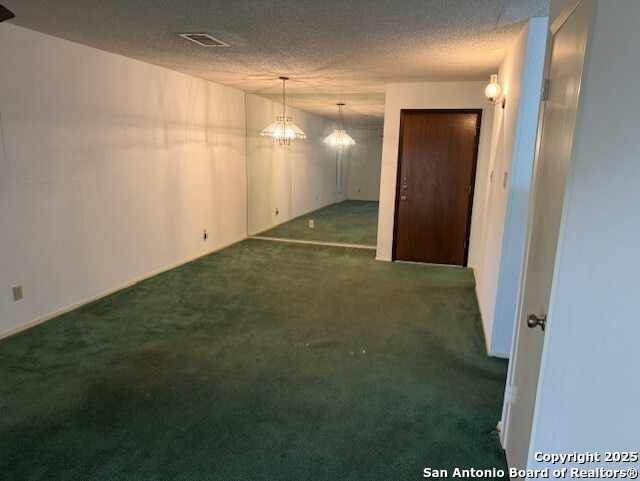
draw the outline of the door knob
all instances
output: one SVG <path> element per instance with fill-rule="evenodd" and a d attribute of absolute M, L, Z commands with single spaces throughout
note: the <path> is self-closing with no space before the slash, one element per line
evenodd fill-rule
<path fill-rule="evenodd" d="M 527 326 L 532 329 L 538 327 L 536 326 L 540 326 L 543 331 L 545 330 L 546 322 L 546 315 L 539 317 L 533 314 L 530 314 L 527 318 Z"/>

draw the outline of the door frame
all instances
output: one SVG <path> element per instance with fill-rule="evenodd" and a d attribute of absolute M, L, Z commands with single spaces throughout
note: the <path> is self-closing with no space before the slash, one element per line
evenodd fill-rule
<path fill-rule="evenodd" d="M 523 294 L 530 250 L 533 226 L 532 214 L 535 204 L 538 164 L 543 136 L 547 99 L 541 99 L 534 156 L 534 169 L 530 194 L 525 247 L 515 316 L 516 320 L 512 340 L 501 419 L 499 423 L 499 436 L 502 447 L 506 450 L 509 439 L 512 414 L 511 403 L 515 381 L 517 362 L 526 362 L 526 359 L 518 359 L 517 352 L 522 333 L 530 332 L 524 328 L 524 317 L 527 313 L 523 311 Z M 584 4 L 590 11 L 586 26 L 587 30 L 581 76 L 576 102 L 576 118 L 569 153 L 569 163 L 566 189 L 561 210 L 561 219 L 557 242 L 557 247 L 562 244 L 564 232 L 564 213 L 569 192 L 574 160 L 573 138 L 576 134 L 582 108 L 584 92 L 584 72 L 589 56 L 597 7 L 597 0 L 571 0 L 550 26 L 548 32 L 543 79 L 549 79 L 551 66 L 553 43 L 556 35 L 579 7 Z M 540 379 L 544 374 L 547 346 L 552 336 L 553 323 L 549 323 L 544 334 L 539 368 L 538 380 L 532 416 L 532 428 L 529 441 L 529 460 L 532 454 L 532 441 L 535 429 L 540 391 Z M 556 257 L 552 275 L 547 316 L 553 318 L 556 270 L 559 264 Z"/>
<path fill-rule="evenodd" d="M 522 314 L 522 296 L 528 264 L 533 224 L 533 211 L 535 203 L 538 161 L 540 152 L 545 115 L 546 99 L 541 97 L 536 130 L 536 138 L 534 154 L 534 162 L 532 168 L 532 182 L 530 188 L 526 231 L 522 265 L 518 287 L 518 293 L 516 305 L 514 331 L 513 331 L 505 389 L 501 419 L 499 423 L 499 435 L 501 446 L 505 449 L 508 441 L 510 424 L 512 387 L 514 383 L 514 372 L 517 361 L 516 356 L 517 345 L 521 331 L 522 324 L 521 320 Z M 551 64 L 551 56 L 554 36 L 559 27 L 553 32 L 549 26 L 547 33 L 547 40 L 545 48 L 545 56 L 543 70 L 543 83 L 549 79 Z"/>
<path fill-rule="evenodd" d="M 466 109 L 401 109 L 400 114 L 400 120 L 398 150 L 398 155 L 396 165 L 396 182 L 394 196 L 394 218 L 391 260 L 396 262 L 396 250 L 398 221 L 399 197 L 401 185 L 401 167 L 404 129 L 405 113 L 416 114 L 424 113 L 439 114 L 445 114 L 468 113 L 477 115 L 476 132 L 470 183 L 470 190 L 468 198 L 468 213 L 466 223 L 464 258 L 462 267 L 467 267 L 470 242 L 471 225 L 476 178 L 482 115 L 483 109 L 479 108 L 470 108 Z"/>

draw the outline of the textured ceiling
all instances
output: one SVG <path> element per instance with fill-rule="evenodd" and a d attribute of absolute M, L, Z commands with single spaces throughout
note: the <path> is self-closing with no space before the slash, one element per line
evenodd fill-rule
<path fill-rule="evenodd" d="M 455 80 L 481 80 L 496 70 L 527 18 L 548 14 L 549 0 L 226 0 L 1 0 L 16 16 L 11 23 L 244 90 L 251 93 L 274 94 L 276 100 L 282 88 L 278 76 L 288 75 L 287 91 L 293 93 L 294 106 L 323 115 L 338 111 L 335 105 L 341 98 L 347 105 L 345 112 L 350 118 L 382 115 L 386 83 Z M 205 48 L 178 36 L 182 32 L 208 33 L 231 45 L 223 48 Z"/>

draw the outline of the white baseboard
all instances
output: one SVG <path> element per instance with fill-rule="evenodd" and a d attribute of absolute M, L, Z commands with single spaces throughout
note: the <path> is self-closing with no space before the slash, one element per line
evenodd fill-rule
<path fill-rule="evenodd" d="M 503 448 L 504 450 L 504 438 L 503 425 L 503 421 L 501 420 L 497 423 L 497 427 L 496 427 L 501 445 Z"/>
<path fill-rule="evenodd" d="M 485 340 L 485 347 L 487 355 L 493 357 L 505 359 L 510 359 L 510 352 L 498 351 L 491 349 L 491 340 L 486 331 L 486 325 L 484 319 L 480 302 L 480 297 L 478 293 L 478 276 L 479 274 L 478 269 L 475 265 L 472 269 L 474 276 L 475 282 L 475 286 L 474 288 L 480 316 L 484 340 Z"/>
<path fill-rule="evenodd" d="M 248 236 L 249 239 L 291 243 L 326 246 L 351 248 L 369 250 L 374 250 L 377 248 L 373 246 L 355 244 L 339 243 L 335 242 L 315 241 L 303 240 L 288 238 L 284 238 L 261 236 Z"/>
<path fill-rule="evenodd" d="M 481 323 L 483 335 L 485 342 L 485 348 L 487 355 L 492 356 L 490 343 L 490 339 L 487 334 L 485 321 L 483 316 L 479 293 L 478 292 L 478 277 L 479 273 L 477 267 L 473 267 L 472 270 L 474 277 L 474 290 L 476 297 Z"/>
<path fill-rule="evenodd" d="M 199 258 L 223 249 L 246 239 L 247 237 L 243 237 L 215 247 L 209 250 L 199 253 L 166 266 L 135 278 L 127 282 L 116 287 L 87 298 L 68 306 L 14 327 L 6 331 L 0 333 L 0 339 L 6 338 L 40 324 L 90 303 L 132 286 L 137 283 L 190 262 Z"/>

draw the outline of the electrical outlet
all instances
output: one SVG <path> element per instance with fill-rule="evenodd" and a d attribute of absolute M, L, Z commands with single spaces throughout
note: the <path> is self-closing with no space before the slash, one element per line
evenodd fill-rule
<path fill-rule="evenodd" d="M 22 299 L 23 297 L 22 287 L 20 284 L 19 286 L 13 287 L 13 293 L 14 301 L 17 301 Z"/>
<path fill-rule="evenodd" d="M 309 219 L 308 222 L 309 228 L 313 229 L 314 227 L 315 229 L 315 220 L 311 219 Z"/>

